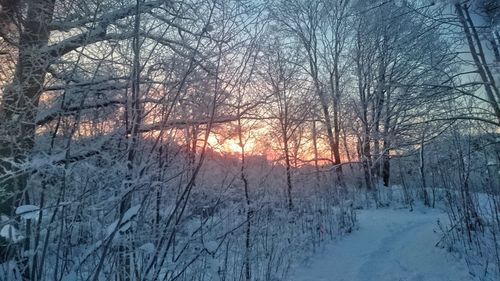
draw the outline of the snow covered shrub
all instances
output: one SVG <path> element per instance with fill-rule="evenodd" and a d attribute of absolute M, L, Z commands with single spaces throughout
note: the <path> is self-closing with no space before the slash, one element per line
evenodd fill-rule
<path fill-rule="evenodd" d="M 446 159 L 439 160 L 442 164 L 446 160 L 447 164 L 439 167 L 438 174 L 441 185 L 438 191 L 442 194 L 450 222 L 449 226 L 441 225 L 444 238 L 440 244 L 450 250 L 462 253 L 471 271 L 482 280 L 497 280 L 500 275 L 500 241 L 498 235 L 500 228 L 500 186 L 498 180 L 498 164 L 500 159 L 498 137 L 494 135 L 462 135 L 456 132 L 450 141 L 454 149 Z"/>

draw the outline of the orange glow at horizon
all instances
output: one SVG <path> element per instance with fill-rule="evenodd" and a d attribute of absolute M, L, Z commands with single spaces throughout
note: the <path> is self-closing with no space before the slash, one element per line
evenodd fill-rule
<path fill-rule="evenodd" d="M 278 145 L 268 138 L 264 137 L 265 138 L 250 138 L 245 140 L 244 148 L 246 156 L 263 156 L 268 160 L 282 162 L 284 158 L 283 153 Z M 207 140 L 209 148 L 222 155 L 227 154 L 241 158 L 241 148 L 237 136 L 225 137 L 218 133 L 211 132 Z M 300 146 L 303 147 L 297 151 L 299 161 L 294 163 L 299 166 L 306 165 L 314 165 L 314 157 L 315 159 L 312 143 L 304 143 Z M 323 165 L 331 163 L 327 160 L 328 151 L 326 141 L 322 141 L 317 143 L 319 147 L 318 152 L 318 164 Z M 295 155 L 289 155 L 293 158 Z M 343 161 L 347 161 L 345 158 Z"/>
<path fill-rule="evenodd" d="M 212 132 L 208 138 L 208 143 L 211 148 L 219 152 L 223 152 L 235 154 L 241 154 L 241 147 L 238 140 L 231 138 L 222 139 L 220 136 L 219 138 Z M 245 152 L 252 153 L 255 147 L 255 143 L 250 139 L 245 142 L 244 146 Z"/>

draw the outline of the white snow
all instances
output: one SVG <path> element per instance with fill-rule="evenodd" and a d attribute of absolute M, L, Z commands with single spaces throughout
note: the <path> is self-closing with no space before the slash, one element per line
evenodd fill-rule
<path fill-rule="evenodd" d="M 5 238 L 13 240 L 11 239 L 16 236 L 15 235 L 15 234 L 17 231 L 12 225 L 6 224 L 8 225 L 3 226 L 1 230 L 0 231 L 0 236 L 4 237 Z"/>
<path fill-rule="evenodd" d="M 150 254 L 155 252 L 155 245 L 152 243 L 147 243 L 143 244 L 143 245 L 139 247 L 139 251 L 140 250 L 146 253 Z"/>
<path fill-rule="evenodd" d="M 131 225 L 130 222 L 131 219 L 136 216 L 140 209 L 141 205 L 139 204 L 134 206 L 133 206 L 126 211 L 123 215 L 123 217 L 121 221 L 121 225 L 119 231 L 123 232 L 129 229 Z M 119 220 L 116 220 L 107 227 L 106 232 L 108 236 L 115 231 L 116 228 Z"/>
<path fill-rule="evenodd" d="M 23 205 L 16 208 L 16 214 L 21 216 L 22 218 L 27 219 L 34 219 L 38 218 L 38 215 L 39 207 L 34 205 Z"/>
<path fill-rule="evenodd" d="M 118 222 L 118 220 L 115 221 L 108 226 L 106 230 L 107 236 L 111 235 L 115 230 L 117 226 Z"/>
<path fill-rule="evenodd" d="M 64 276 L 62 280 L 65 281 L 73 281 L 77 280 L 77 275 L 75 271 L 71 271 L 71 272 Z"/>
<path fill-rule="evenodd" d="M 127 210 L 123 216 L 122 220 L 122 224 L 123 223 L 128 221 L 137 214 L 141 206 L 140 204 L 133 206 Z"/>
<path fill-rule="evenodd" d="M 24 237 L 20 235 L 15 227 L 9 224 L 5 224 L 0 231 L 0 236 L 5 238 L 15 243 L 22 240 L 23 238 Z"/>
<path fill-rule="evenodd" d="M 217 249 L 219 245 L 220 244 L 215 241 L 210 241 L 206 243 L 205 242 L 205 247 L 210 253 L 214 253 Z"/>
<path fill-rule="evenodd" d="M 400 280 L 409 281 L 466 281 L 475 280 L 468 272 L 466 263 L 440 248 L 434 246 L 440 239 L 439 231 L 436 223 L 438 219 L 443 223 L 447 222 L 446 215 L 437 210 L 419 210 L 412 212 L 401 210 L 379 209 L 375 210 L 361 210 L 358 215 L 360 229 L 340 241 L 327 245 L 324 250 L 311 258 L 308 265 L 293 272 L 291 281 L 368 281 L 372 280 L 383 281 L 396 281 Z"/>

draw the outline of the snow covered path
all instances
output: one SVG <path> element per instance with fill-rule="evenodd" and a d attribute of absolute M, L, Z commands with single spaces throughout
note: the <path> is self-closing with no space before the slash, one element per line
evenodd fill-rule
<path fill-rule="evenodd" d="M 466 281 L 475 280 L 468 272 L 465 262 L 452 256 L 443 249 L 434 246 L 439 239 L 439 235 L 435 231 L 437 227 L 436 223 L 438 219 L 446 223 L 446 215 L 437 210 L 417 210 L 413 212 L 402 210 L 379 209 L 377 210 L 363 210 L 358 212 L 358 217 L 360 229 L 349 235 L 340 241 L 327 245 L 323 251 L 311 257 L 310 262 L 303 268 L 297 269 L 290 281 Z"/>

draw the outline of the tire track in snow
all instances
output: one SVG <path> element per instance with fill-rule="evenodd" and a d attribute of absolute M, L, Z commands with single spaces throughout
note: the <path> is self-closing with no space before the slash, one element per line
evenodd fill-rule
<path fill-rule="evenodd" d="M 387 268 L 387 261 L 392 260 L 393 254 L 401 249 L 397 247 L 405 240 L 405 234 L 415 231 L 417 228 L 422 226 L 426 222 L 411 222 L 406 225 L 402 225 L 399 229 L 391 232 L 391 227 L 388 227 L 390 234 L 382 239 L 381 240 L 377 250 L 373 251 L 369 256 L 366 262 L 360 267 L 360 271 L 357 277 L 358 280 L 377 280 L 391 274 L 391 272 L 384 272 Z M 398 271 L 404 273 L 410 270 L 395 259 L 395 265 L 399 266 L 401 270 Z M 402 277 L 395 276 L 393 280 L 403 280 Z M 393 272 L 399 272 L 396 270 L 390 270 Z"/>
<path fill-rule="evenodd" d="M 436 232 L 437 228 L 437 220 L 447 221 L 446 215 L 437 210 L 422 209 L 411 212 L 404 210 L 377 209 L 379 210 L 363 210 L 358 212 L 359 230 L 341 240 L 325 246 L 323 251 L 311 257 L 309 264 L 296 269 L 291 281 L 471 281 L 475 279 L 469 274 L 464 261 L 459 260 L 444 250 L 434 246 L 440 237 Z"/>

